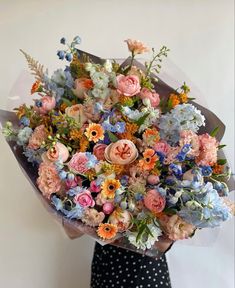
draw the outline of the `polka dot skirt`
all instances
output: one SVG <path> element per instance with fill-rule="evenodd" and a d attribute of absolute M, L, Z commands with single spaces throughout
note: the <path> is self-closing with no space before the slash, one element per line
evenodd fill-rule
<path fill-rule="evenodd" d="M 92 264 L 91 283 L 91 288 L 146 288 L 150 287 L 167 288 L 171 288 L 171 286 L 168 268 L 165 256 L 162 257 L 158 260 L 127 250 L 115 246 L 109 245 L 102 246 L 96 242 Z"/>

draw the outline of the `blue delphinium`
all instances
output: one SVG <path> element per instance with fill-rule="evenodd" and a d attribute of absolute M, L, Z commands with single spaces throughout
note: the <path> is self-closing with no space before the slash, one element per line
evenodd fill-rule
<path fill-rule="evenodd" d="M 28 117 L 24 116 L 22 117 L 21 117 L 19 121 L 19 125 L 21 125 L 25 126 L 25 127 L 30 125 L 30 119 Z"/>
<path fill-rule="evenodd" d="M 42 153 L 46 151 L 46 149 L 44 148 L 40 148 L 36 150 L 27 148 L 26 147 L 23 153 L 27 159 L 27 161 L 33 164 L 33 165 L 37 164 L 37 165 L 41 163 L 42 162 L 42 158 L 41 157 Z"/>
<path fill-rule="evenodd" d="M 182 148 L 180 152 L 177 154 L 176 158 L 179 162 L 183 162 L 185 159 L 187 155 L 187 154 L 191 149 L 191 145 L 189 144 L 185 144 Z"/>
<path fill-rule="evenodd" d="M 200 166 L 201 171 L 202 175 L 207 177 L 211 175 L 212 174 L 212 170 L 211 166 Z"/>

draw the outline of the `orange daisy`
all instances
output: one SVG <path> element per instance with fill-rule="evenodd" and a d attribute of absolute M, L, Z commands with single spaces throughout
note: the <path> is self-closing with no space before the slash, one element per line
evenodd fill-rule
<path fill-rule="evenodd" d="M 157 160 L 158 160 L 158 156 L 156 155 L 154 150 L 152 149 L 146 149 L 144 153 L 143 152 L 143 156 L 144 158 L 139 161 L 139 165 L 142 169 L 143 170 L 151 170 L 153 169 L 155 165 Z"/>
<path fill-rule="evenodd" d="M 31 95 L 39 91 L 37 90 L 40 90 L 41 84 L 39 80 L 37 80 L 37 81 L 33 83 L 31 90 Z"/>
<path fill-rule="evenodd" d="M 116 225 L 108 223 L 101 223 L 98 228 L 97 231 L 98 236 L 104 239 L 104 240 L 108 240 L 114 238 L 116 235 L 118 231 L 118 229 Z"/>
<path fill-rule="evenodd" d="M 143 139 L 146 144 L 152 146 L 157 143 L 160 139 L 159 132 L 155 129 L 146 129 L 144 133 L 143 134 Z"/>
<path fill-rule="evenodd" d="M 101 188 L 102 189 L 101 191 L 102 195 L 107 198 L 112 199 L 115 197 L 115 193 L 117 189 L 119 189 L 121 185 L 119 180 L 113 179 L 107 179 L 102 183 Z"/>
<path fill-rule="evenodd" d="M 89 125 L 86 129 L 85 134 L 89 141 L 98 142 L 99 140 L 103 140 L 104 138 L 104 131 L 101 125 L 100 124 L 92 123 L 93 124 L 89 124 Z"/>

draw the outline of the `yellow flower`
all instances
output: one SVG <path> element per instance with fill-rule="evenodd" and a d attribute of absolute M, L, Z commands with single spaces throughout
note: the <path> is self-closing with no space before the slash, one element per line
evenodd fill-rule
<path fill-rule="evenodd" d="M 92 123 L 93 124 L 89 124 L 89 125 L 86 129 L 85 134 L 89 141 L 98 142 L 99 140 L 103 140 L 104 138 L 104 131 L 101 125 L 100 124 Z"/>
<path fill-rule="evenodd" d="M 182 103 L 187 103 L 188 101 L 188 97 L 186 93 L 182 93 L 179 95 L 181 102 Z"/>
<path fill-rule="evenodd" d="M 115 193 L 117 189 L 119 189 L 121 185 L 119 181 L 120 180 L 112 179 L 107 179 L 102 183 L 101 188 L 102 189 L 101 191 L 102 195 L 107 198 L 112 199 L 115 197 Z"/>
<path fill-rule="evenodd" d="M 108 223 L 101 223 L 98 228 L 97 231 L 98 236 L 104 239 L 108 239 L 106 240 L 111 239 L 115 237 L 118 231 L 118 229 L 116 225 Z"/>

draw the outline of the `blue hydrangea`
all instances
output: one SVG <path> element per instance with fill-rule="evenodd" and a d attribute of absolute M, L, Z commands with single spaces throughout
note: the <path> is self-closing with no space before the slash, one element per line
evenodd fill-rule
<path fill-rule="evenodd" d="M 161 116 L 159 125 L 161 138 L 173 144 L 177 143 L 179 139 L 179 132 L 185 130 L 190 130 L 194 132 L 197 132 L 200 127 L 205 125 L 205 118 L 201 113 L 201 111 L 191 104 L 187 104 L 183 103 L 185 104 L 178 105 L 173 109 L 169 112 L 164 115 Z"/>
<path fill-rule="evenodd" d="M 24 127 L 24 128 L 19 130 L 17 137 L 17 144 L 21 146 L 25 145 L 28 142 L 31 135 L 33 131 L 30 127 Z"/>

